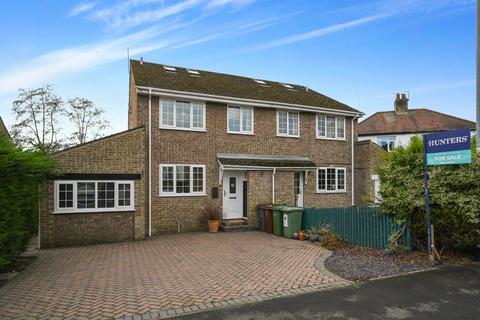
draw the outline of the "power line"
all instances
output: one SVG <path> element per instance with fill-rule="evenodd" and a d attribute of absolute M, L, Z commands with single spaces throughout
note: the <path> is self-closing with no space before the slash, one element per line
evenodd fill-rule
<path fill-rule="evenodd" d="M 86 42 L 83 41 L 82 44 L 89 47 L 93 52 L 103 60 L 104 60 L 106 64 L 107 64 L 111 67 L 114 67 L 112 63 L 104 56 L 93 46 L 90 43 Z M 38 0 L 42 3 L 58 18 L 59 18 L 60 23 L 65 24 L 63 21 L 63 16 L 58 12 L 50 5 L 44 0 Z"/>
<path fill-rule="evenodd" d="M 346 21 L 344 15 L 343 10 L 343 6 L 342 8 L 341 6 L 340 11 L 343 27 L 344 32 L 346 40 L 347 53 L 348 57 L 353 73 L 352 77 L 353 81 L 354 91 L 356 98 L 357 105 L 357 109 L 359 108 L 360 104 L 360 102 L 358 90 L 358 86 L 355 69 L 355 65 L 354 65 L 350 46 L 350 42 L 348 32 L 345 21 Z"/>

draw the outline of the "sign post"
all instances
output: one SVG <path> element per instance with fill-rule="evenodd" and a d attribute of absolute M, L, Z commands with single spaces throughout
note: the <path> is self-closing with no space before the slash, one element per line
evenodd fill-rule
<path fill-rule="evenodd" d="M 452 130 L 438 133 L 423 135 L 424 149 L 424 179 L 425 201 L 425 218 L 427 227 L 428 241 L 428 250 L 429 260 L 433 263 L 435 260 L 435 253 L 438 258 L 433 240 L 433 227 L 431 223 L 430 210 L 430 199 L 429 184 L 428 165 L 435 165 L 466 164 L 471 163 L 471 153 L 470 128 L 462 128 L 464 129 Z"/>

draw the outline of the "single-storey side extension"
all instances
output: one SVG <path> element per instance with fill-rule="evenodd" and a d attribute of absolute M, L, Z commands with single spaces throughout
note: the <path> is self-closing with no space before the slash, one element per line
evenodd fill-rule
<path fill-rule="evenodd" d="M 39 223 L 39 240 L 41 248 L 134 240 L 144 239 L 146 223 L 145 218 L 145 130 L 142 126 L 64 150 L 53 155 L 52 160 L 56 162 L 58 175 L 47 180 L 43 185 L 41 189 Z"/>

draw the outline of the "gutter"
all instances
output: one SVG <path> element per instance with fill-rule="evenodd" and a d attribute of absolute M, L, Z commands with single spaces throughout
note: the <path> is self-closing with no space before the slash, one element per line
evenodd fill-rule
<path fill-rule="evenodd" d="M 152 95 L 152 93 L 156 95 L 177 98 L 200 100 L 205 100 L 234 104 L 241 104 L 245 106 L 265 107 L 270 108 L 291 110 L 313 112 L 322 112 L 330 114 L 354 116 L 364 115 L 365 114 L 358 111 L 348 111 L 338 110 L 314 106 L 296 104 L 292 104 L 279 102 L 259 100 L 215 95 L 173 90 L 140 86 L 136 86 L 137 90 L 137 94 L 140 93 Z"/>
<path fill-rule="evenodd" d="M 152 189 L 151 191 L 152 185 L 152 141 L 151 143 L 152 137 L 152 126 L 151 103 L 151 90 L 149 90 L 148 114 L 149 124 L 148 131 L 148 237 L 151 238 L 152 234 Z"/>

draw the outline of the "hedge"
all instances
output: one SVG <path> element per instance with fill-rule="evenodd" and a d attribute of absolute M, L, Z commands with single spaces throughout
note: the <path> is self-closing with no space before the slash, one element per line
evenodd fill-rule
<path fill-rule="evenodd" d="M 40 151 L 24 151 L 12 144 L 6 136 L 0 134 L 0 266 L 5 265 L 9 263 L 24 250 L 31 236 L 37 232 L 37 222 L 39 183 L 49 175 L 54 169 L 54 164 L 50 161 L 45 153 Z"/>

